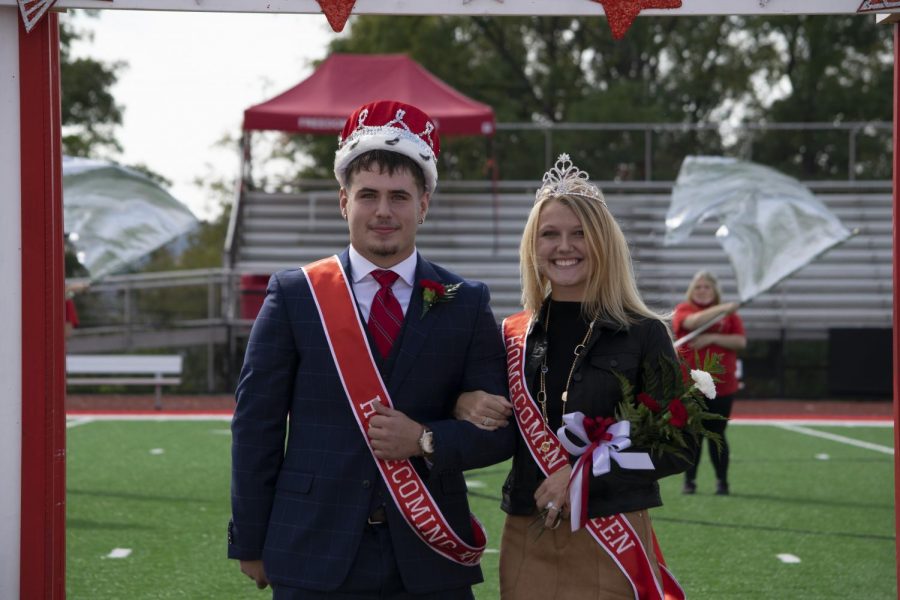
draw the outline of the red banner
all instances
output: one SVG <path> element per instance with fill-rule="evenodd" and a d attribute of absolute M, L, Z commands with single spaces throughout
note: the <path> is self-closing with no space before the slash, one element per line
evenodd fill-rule
<path fill-rule="evenodd" d="M 374 361 L 347 277 L 337 256 L 333 256 L 303 267 L 312 292 L 338 373 L 357 422 L 370 450 L 371 444 L 367 434 L 370 419 L 375 413 L 372 404 L 378 402 L 392 408 L 392 402 Z M 430 493 L 409 460 L 380 460 L 372 453 L 373 457 L 398 509 L 418 537 L 437 553 L 462 565 L 473 566 L 478 564 L 486 545 L 486 533 L 476 518 L 471 514 L 472 526 L 476 545 L 469 545 L 452 530 Z"/>

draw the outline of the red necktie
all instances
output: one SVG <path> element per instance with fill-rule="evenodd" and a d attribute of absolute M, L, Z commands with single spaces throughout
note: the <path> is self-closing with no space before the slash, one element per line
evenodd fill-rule
<path fill-rule="evenodd" d="M 391 289 L 392 284 L 398 279 L 398 274 L 389 270 L 373 270 L 371 274 L 379 284 L 380 288 L 374 296 L 368 322 L 368 328 L 374 339 L 377 348 L 382 357 L 386 358 L 390 353 L 393 344 L 401 329 L 403 321 L 403 314 L 401 306 Z"/>

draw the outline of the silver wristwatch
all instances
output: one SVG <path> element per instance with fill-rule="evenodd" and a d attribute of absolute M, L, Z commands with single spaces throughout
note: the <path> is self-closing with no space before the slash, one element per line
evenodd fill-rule
<path fill-rule="evenodd" d="M 434 452 L 434 444 L 433 433 L 429 428 L 425 427 L 423 432 L 418 441 L 419 447 L 426 459 L 430 459 Z"/>

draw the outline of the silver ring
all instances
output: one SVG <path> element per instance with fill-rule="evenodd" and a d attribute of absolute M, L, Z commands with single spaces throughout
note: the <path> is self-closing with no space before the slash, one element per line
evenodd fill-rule
<path fill-rule="evenodd" d="M 559 510 L 558 508 L 553 501 L 549 501 L 546 505 L 545 508 L 548 510 Z"/>
<path fill-rule="evenodd" d="M 484 427 L 485 426 L 491 426 L 493 422 L 493 421 L 491 418 L 487 417 L 485 417 L 482 423 Z"/>

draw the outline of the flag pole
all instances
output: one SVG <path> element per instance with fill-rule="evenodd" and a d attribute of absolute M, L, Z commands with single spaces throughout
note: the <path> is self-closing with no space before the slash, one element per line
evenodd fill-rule
<path fill-rule="evenodd" d="M 811 257 L 805 262 L 786 274 L 764 290 L 760 290 L 752 296 L 740 302 L 736 308 L 721 314 L 712 319 L 685 336 L 676 340 L 674 344 L 676 348 L 692 340 L 729 315 L 733 313 L 753 300 L 760 295 L 772 289 L 787 279 L 801 269 L 810 264 L 827 252 L 848 241 L 861 231 L 855 227 L 845 239 L 823 250 L 817 254 Z"/>
<path fill-rule="evenodd" d="M 746 302 L 742 302 L 734 309 L 720 314 L 705 323 L 699 327 L 693 330 L 687 335 L 680 338 L 674 342 L 675 349 L 689 342 L 697 337 L 717 323 L 721 321 L 726 317 L 736 311 L 750 300 Z"/>

